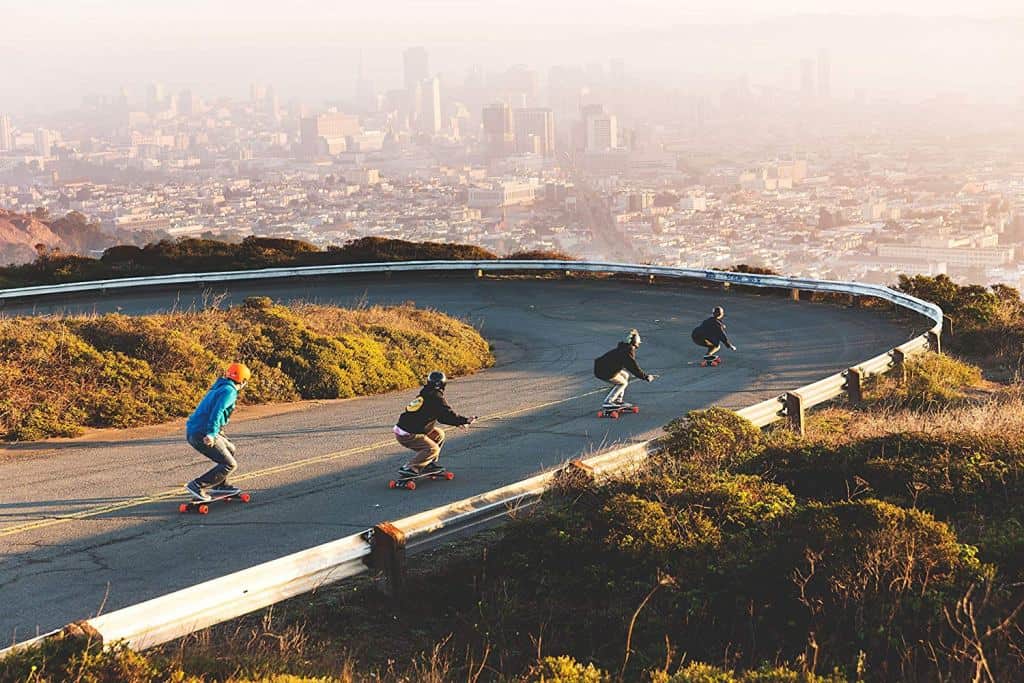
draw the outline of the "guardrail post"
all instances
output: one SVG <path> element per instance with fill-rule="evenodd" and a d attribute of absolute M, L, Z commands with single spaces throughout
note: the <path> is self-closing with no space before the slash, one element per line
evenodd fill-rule
<path fill-rule="evenodd" d="M 899 382 L 902 383 L 906 380 L 906 354 L 898 348 L 894 348 L 891 352 L 893 360 L 893 367 L 898 373 Z"/>
<path fill-rule="evenodd" d="M 799 301 L 800 299 L 800 290 L 796 288 L 792 288 L 791 291 L 791 299 L 794 301 Z"/>
<path fill-rule="evenodd" d="M 854 404 L 863 402 L 863 389 L 864 375 L 860 369 L 856 367 L 852 367 L 847 370 L 847 379 L 846 388 L 849 401 Z"/>
<path fill-rule="evenodd" d="M 589 485 L 595 483 L 596 477 L 593 467 L 578 459 L 574 459 L 567 463 L 565 467 L 559 470 L 556 475 L 556 482 L 561 485 L 567 486 L 571 486 L 575 484 Z"/>
<path fill-rule="evenodd" d="M 932 330 L 927 333 L 927 336 L 930 350 L 936 353 L 941 353 L 941 341 L 940 334 Z"/>
<path fill-rule="evenodd" d="M 648 284 L 652 286 L 655 282 L 655 277 L 653 274 L 649 274 L 651 275 L 648 275 Z"/>
<path fill-rule="evenodd" d="M 482 279 L 484 275 L 483 270 L 484 269 L 477 269 L 476 272 L 475 277 L 478 279 Z"/>
<path fill-rule="evenodd" d="M 786 393 L 785 406 L 787 419 L 792 429 L 797 432 L 800 436 L 804 435 L 805 418 L 804 401 L 798 392 L 792 391 Z"/>
<path fill-rule="evenodd" d="M 370 566 L 374 568 L 385 572 L 389 592 L 395 596 L 399 595 L 403 587 L 406 573 L 406 551 L 405 534 L 399 529 L 389 522 L 384 522 L 375 526 L 370 540 L 371 547 Z"/>

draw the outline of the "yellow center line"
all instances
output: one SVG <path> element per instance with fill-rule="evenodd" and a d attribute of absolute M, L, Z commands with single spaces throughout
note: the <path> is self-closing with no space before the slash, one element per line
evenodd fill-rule
<path fill-rule="evenodd" d="M 0 537 L 7 536 L 106 514 L 184 495 L 181 487 L 149 495 L 92 507 L 78 512 L 29 522 L 0 529 Z M 236 482 L 247 481 L 345 457 L 362 453 L 384 447 L 395 442 L 389 439 L 360 447 L 319 455 L 238 475 L 231 479 Z M 499 419 L 572 401 L 605 391 L 604 388 L 565 398 L 481 417 L 481 420 Z"/>

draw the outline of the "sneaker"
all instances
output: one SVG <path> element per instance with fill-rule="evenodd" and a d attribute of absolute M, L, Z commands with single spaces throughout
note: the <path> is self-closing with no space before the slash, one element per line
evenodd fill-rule
<path fill-rule="evenodd" d="M 399 467 L 399 473 L 406 476 L 415 476 L 420 473 L 418 469 L 411 465 L 407 464 Z"/>
<path fill-rule="evenodd" d="M 425 474 L 429 474 L 436 473 L 444 471 L 444 467 L 440 466 L 436 462 L 432 462 L 422 468 L 421 472 Z"/>
<path fill-rule="evenodd" d="M 192 495 L 193 499 L 200 501 L 211 501 L 211 496 L 204 492 L 202 487 L 198 484 L 196 480 L 192 480 L 185 485 L 185 489 Z"/>
<path fill-rule="evenodd" d="M 242 490 L 226 482 L 214 486 L 209 489 L 209 494 L 213 496 L 232 496 L 240 494 Z"/>

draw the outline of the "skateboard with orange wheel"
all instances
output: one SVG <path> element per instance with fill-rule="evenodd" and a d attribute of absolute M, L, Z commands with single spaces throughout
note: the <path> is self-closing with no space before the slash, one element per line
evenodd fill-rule
<path fill-rule="evenodd" d="M 618 419 L 620 415 L 630 413 L 634 414 L 639 413 L 639 408 L 637 405 L 629 403 L 625 403 L 613 406 L 602 406 L 602 409 L 596 414 L 600 418 L 605 418 Z"/>
<path fill-rule="evenodd" d="M 722 358 L 717 356 L 711 359 L 705 358 L 701 360 L 700 365 L 702 367 L 716 367 L 722 363 Z"/>
<path fill-rule="evenodd" d="M 208 500 L 204 500 L 194 499 L 188 502 L 181 503 L 178 508 L 180 513 L 195 512 L 204 515 L 208 514 L 209 510 L 209 504 L 218 501 L 229 501 L 235 499 L 245 503 L 251 502 L 251 495 L 249 492 L 239 492 L 239 493 L 227 495 L 213 496 Z"/>
<path fill-rule="evenodd" d="M 432 479 L 437 479 L 452 480 L 455 476 L 453 472 L 443 469 L 430 472 L 426 472 L 415 475 L 403 475 L 398 479 L 389 481 L 388 485 L 390 489 L 403 488 L 401 489 L 415 490 L 417 486 L 416 480 L 425 478 Z"/>

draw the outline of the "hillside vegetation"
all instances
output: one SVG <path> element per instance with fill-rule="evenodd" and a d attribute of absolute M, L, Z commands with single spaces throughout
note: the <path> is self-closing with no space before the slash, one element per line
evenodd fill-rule
<path fill-rule="evenodd" d="M 460 244 L 417 242 L 373 237 L 366 237 L 322 250 L 306 242 L 292 239 L 249 237 L 238 243 L 193 238 L 155 241 L 144 246 L 122 245 L 107 248 L 99 259 L 53 250 L 43 251 L 33 262 L 0 268 L 0 288 L 6 288 L 114 278 L 189 272 L 208 272 L 242 270 L 275 267 L 288 267 L 419 260 L 494 260 L 498 256 L 480 247 Z"/>
<path fill-rule="evenodd" d="M 241 396 L 242 403 L 344 398 L 415 386 L 431 370 L 439 368 L 453 375 L 468 374 L 494 362 L 488 344 L 472 327 L 440 313 L 407 306 L 351 309 L 303 304 L 288 307 L 257 296 L 236 307 L 133 317 L 117 314 L 95 316 L 0 318 L 0 436 L 11 441 L 76 435 L 86 427 L 125 427 L 156 423 L 187 415 L 226 363 L 240 359 L 253 369 L 253 379 Z"/>

